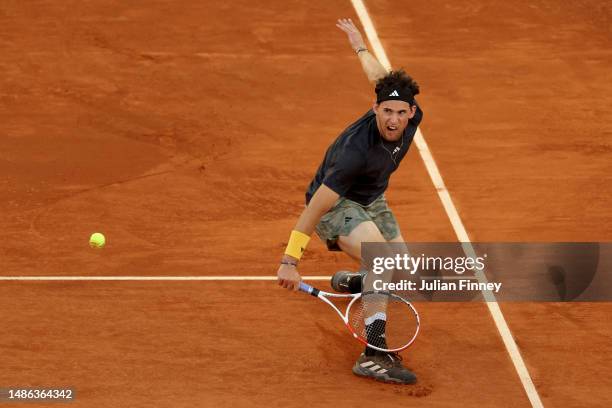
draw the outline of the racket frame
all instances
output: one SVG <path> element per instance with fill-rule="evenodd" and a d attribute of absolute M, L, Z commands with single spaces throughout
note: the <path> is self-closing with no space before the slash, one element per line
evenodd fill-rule
<path fill-rule="evenodd" d="M 416 339 L 419 333 L 420 327 L 420 317 L 417 311 L 409 301 L 398 295 L 387 291 L 369 291 L 361 293 L 351 294 L 339 294 L 326 292 L 300 281 L 299 290 L 316 297 L 330 306 L 339 316 L 353 336 L 356 339 L 365 345 L 373 349 L 384 352 L 399 352 L 409 347 Z M 412 337 L 406 344 L 401 347 L 393 349 L 385 349 L 369 344 L 366 339 L 357 334 L 349 322 L 349 316 L 352 305 L 361 297 L 369 294 L 382 294 L 396 298 L 405 303 L 410 309 L 414 315 L 416 322 L 416 328 Z M 352 298 L 346 308 L 344 314 L 329 298 Z"/>

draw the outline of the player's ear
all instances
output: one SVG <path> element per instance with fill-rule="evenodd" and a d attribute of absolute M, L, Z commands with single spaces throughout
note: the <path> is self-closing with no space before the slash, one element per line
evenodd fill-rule
<path fill-rule="evenodd" d="M 410 105 L 410 108 L 409 119 L 411 119 L 415 116 L 417 107 L 416 104 L 414 105 Z"/>
<path fill-rule="evenodd" d="M 375 101 L 372 108 L 375 114 L 378 114 L 378 110 L 379 104 L 376 102 Z"/>

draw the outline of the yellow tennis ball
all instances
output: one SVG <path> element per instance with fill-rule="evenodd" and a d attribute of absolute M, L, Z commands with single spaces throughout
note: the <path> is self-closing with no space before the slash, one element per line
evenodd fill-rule
<path fill-rule="evenodd" d="M 105 244 L 106 240 L 104 235 L 101 233 L 93 233 L 90 238 L 89 243 L 92 248 L 103 248 Z"/>

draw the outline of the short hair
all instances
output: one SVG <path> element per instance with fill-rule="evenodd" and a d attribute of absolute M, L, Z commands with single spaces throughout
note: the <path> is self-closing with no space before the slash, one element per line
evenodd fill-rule
<path fill-rule="evenodd" d="M 375 92 L 378 96 L 382 92 L 388 93 L 387 91 L 399 90 L 402 95 L 407 95 L 409 100 L 414 100 L 414 97 L 420 93 L 420 88 L 416 81 L 406 73 L 403 69 L 400 69 L 395 71 L 391 71 L 385 76 L 381 78 L 376 82 L 375 88 Z"/>

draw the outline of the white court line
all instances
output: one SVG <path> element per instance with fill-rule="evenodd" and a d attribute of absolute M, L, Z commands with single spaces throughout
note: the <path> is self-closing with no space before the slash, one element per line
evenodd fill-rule
<path fill-rule="evenodd" d="M 275 276 L 265 275 L 267 276 L 0 276 L 0 281 L 275 281 L 279 278 Z M 310 281 L 329 281 L 332 276 L 303 276 L 302 279 Z"/>
<path fill-rule="evenodd" d="M 414 139 L 419 152 L 455 232 L 459 242 L 461 242 L 465 253 L 469 257 L 475 258 L 476 255 L 466 230 L 442 178 L 434 159 L 422 134 L 418 128 Z M 543 408 L 543 405 L 522 357 L 494 295 L 490 291 L 483 292 L 488 308 L 510 356 L 525 391 L 533 408 Z M 391 70 L 391 64 L 381 43 L 368 12 L 362 0 L 351 0 L 377 58 L 387 70 Z M 487 282 L 486 276 L 480 269 L 474 273 L 480 282 Z"/>

